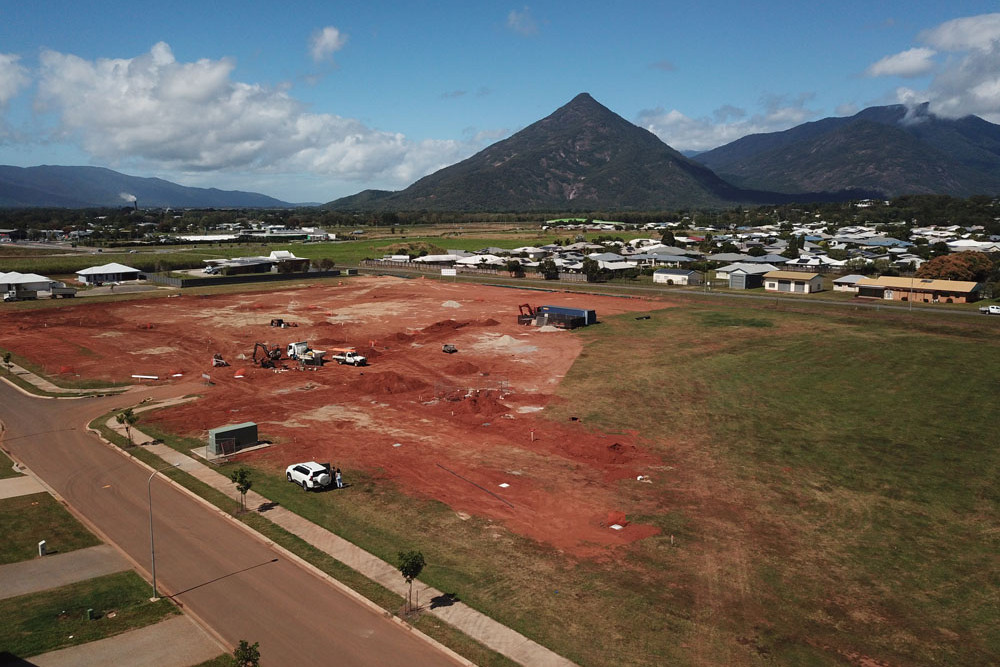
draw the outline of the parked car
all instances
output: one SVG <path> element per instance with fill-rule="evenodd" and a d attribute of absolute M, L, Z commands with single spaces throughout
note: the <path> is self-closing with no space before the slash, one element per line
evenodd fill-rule
<path fill-rule="evenodd" d="M 305 490 L 315 490 L 332 485 L 333 477 L 329 464 L 322 464 L 312 461 L 290 465 L 286 468 L 286 480 L 300 485 Z"/>

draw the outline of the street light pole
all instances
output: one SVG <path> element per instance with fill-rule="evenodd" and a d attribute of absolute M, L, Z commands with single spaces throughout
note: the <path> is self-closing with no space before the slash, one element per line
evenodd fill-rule
<path fill-rule="evenodd" d="M 147 483 L 147 491 L 149 507 L 149 524 L 150 546 L 153 595 L 150 601 L 155 601 L 159 599 L 157 590 L 154 539 L 153 524 L 153 514 L 151 494 L 151 481 L 157 474 L 165 470 L 179 466 L 181 463 L 175 463 L 153 471 L 149 477 Z"/>

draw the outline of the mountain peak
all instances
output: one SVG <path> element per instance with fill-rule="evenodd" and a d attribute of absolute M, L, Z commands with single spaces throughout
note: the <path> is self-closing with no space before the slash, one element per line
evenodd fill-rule
<path fill-rule="evenodd" d="M 584 92 L 546 117 L 465 160 L 420 179 L 405 190 L 369 203 L 380 208 L 458 210 L 535 210 L 554 211 L 616 209 L 649 210 L 694 207 L 720 207 L 741 195 L 707 169 L 685 158 L 648 131 L 625 120 Z M 342 204 L 358 206 L 357 200 Z"/>
<path fill-rule="evenodd" d="M 572 99 L 568 104 L 569 105 L 595 104 L 599 104 L 589 93 L 585 92 L 581 92 Z"/>

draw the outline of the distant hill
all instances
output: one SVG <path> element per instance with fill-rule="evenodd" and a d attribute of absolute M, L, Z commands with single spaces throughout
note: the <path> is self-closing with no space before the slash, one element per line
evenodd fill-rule
<path fill-rule="evenodd" d="M 872 190 L 887 198 L 907 194 L 945 194 L 960 197 L 982 194 L 994 195 L 1000 193 L 1000 127 L 974 116 L 954 120 L 941 118 L 929 113 L 926 105 L 909 109 L 902 105 L 868 108 L 851 117 L 826 119 L 801 125 L 782 132 L 750 135 L 726 145 L 697 155 L 693 158 L 736 186 L 791 194 L 854 188 Z"/>
<path fill-rule="evenodd" d="M 0 166 L 0 207 L 12 208 L 45 207 L 79 208 L 128 206 L 134 196 L 140 207 L 203 208 L 286 208 L 293 205 L 262 194 L 238 191 L 230 191 L 182 186 L 159 178 L 142 178 L 125 175 L 106 168 L 81 166 L 44 166 L 30 167 Z"/>
<path fill-rule="evenodd" d="M 326 206 L 341 210 L 389 209 L 399 210 L 499 211 L 654 210 L 700 207 L 719 207 L 760 200 L 761 194 L 738 190 L 715 175 L 712 171 L 676 152 L 651 133 L 627 121 L 594 100 L 588 93 L 582 93 L 547 117 L 463 161 L 430 174 L 400 192 L 368 191 L 332 202 Z"/>

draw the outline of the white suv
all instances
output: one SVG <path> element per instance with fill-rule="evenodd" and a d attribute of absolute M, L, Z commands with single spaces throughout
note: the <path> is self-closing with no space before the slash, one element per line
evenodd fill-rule
<path fill-rule="evenodd" d="M 286 479 L 299 485 L 305 490 L 314 490 L 332 485 L 333 477 L 330 470 L 329 464 L 321 464 L 313 461 L 290 465 L 286 470 Z"/>

